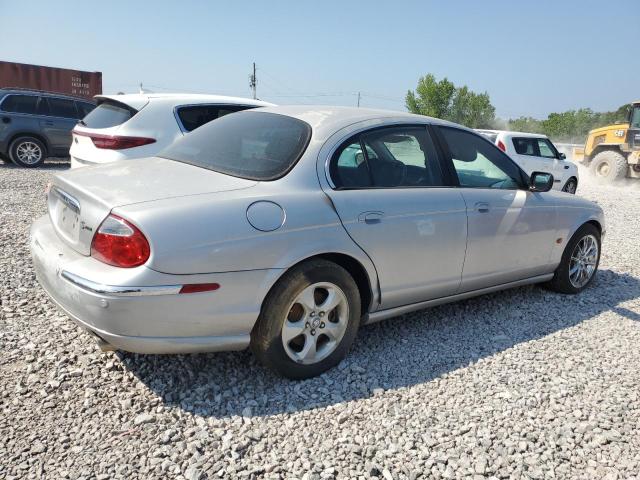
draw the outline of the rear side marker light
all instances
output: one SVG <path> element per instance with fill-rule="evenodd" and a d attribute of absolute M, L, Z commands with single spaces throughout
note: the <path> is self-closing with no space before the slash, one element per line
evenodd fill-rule
<path fill-rule="evenodd" d="M 155 143 L 156 139 L 144 137 L 123 136 L 113 135 L 107 135 L 91 133 L 73 130 L 72 134 L 89 137 L 97 148 L 104 149 L 118 150 L 132 148 Z"/>
<path fill-rule="evenodd" d="M 183 285 L 179 292 L 181 294 L 194 293 L 198 293 L 218 290 L 221 286 L 217 283 L 205 283 L 201 284 L 189 284 Z"/>
<path fill-rule="evenodd" d="M 497 147 L 504 152 L 506 152 L 506 147 L 504 143 L 500 140 L 499 140 L 497 144 Z"/>

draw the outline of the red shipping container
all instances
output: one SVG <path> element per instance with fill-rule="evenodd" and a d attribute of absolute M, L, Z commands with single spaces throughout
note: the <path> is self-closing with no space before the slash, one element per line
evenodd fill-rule
<path fill-rule="evenodd" d="M 1 61 L 0 62 L 0 88 L 7 87 L 16 87 L 40 90 L 89 98 L 102 93 L 102 72 L 90 72 L 60 68 Z"/>

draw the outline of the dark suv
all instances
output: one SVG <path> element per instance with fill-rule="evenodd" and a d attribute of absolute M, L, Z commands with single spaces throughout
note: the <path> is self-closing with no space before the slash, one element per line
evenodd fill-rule
<path fill-rule="evenodd" d="M 25 167 L 35 167 L 43 163 L 46 157 L 68 156 L 72 138 L 71 131 L 78 121 L 95 108 L 95 104 L 87 100 L 66 95 L 25 89 L 3 88 L 0 92 L 0 158 L 12 160 L 15 164 Z"/>

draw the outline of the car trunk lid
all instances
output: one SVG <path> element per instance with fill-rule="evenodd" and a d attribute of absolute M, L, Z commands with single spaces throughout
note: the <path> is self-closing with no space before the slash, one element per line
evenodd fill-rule
<path fill-rule="evenodd" d="M 102 222 L 113 208 L 133 204 L 177 197 L 249 188 L 258 182 L 230 176 L 164 158 L 153 157 L 129 162 L 124 162 L 101 166 L 71 170 L 56 176 L 49 189 L 48 198 L 48 208 L 51 221 L 59 237 L 72 248 L 83 255 L 89 255 L 93 236 Z"/>

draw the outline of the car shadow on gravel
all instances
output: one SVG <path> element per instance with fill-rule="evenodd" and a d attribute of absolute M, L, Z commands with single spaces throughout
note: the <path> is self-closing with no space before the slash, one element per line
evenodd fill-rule
<path fill-rule="evenodd" d="M 561 295 L 533 286 L 509 290 L 416 312 L 362 328 L 350 353 L 339 366 L 319 377 L 303 381 L 291 381 L 279 377 L 259 365 L 248 351 L 226 353 L 170 356 L 121 353 L 117 354 L 127 369 L 158 395 L 166 407 L 172 407 L 206 417 L 261 416 L 312 409 L 369 397 L 381 389 L 387 391 L 405 388 L 424 383 L 525 342 L 532 341 L 575 326 L 606 311 L 612 311 L 638 322 L 639 314 L 618 305 L 640 297 L 640 279 L 609 270 L 601 270 L 592 285 L 580 295 Z"/>

